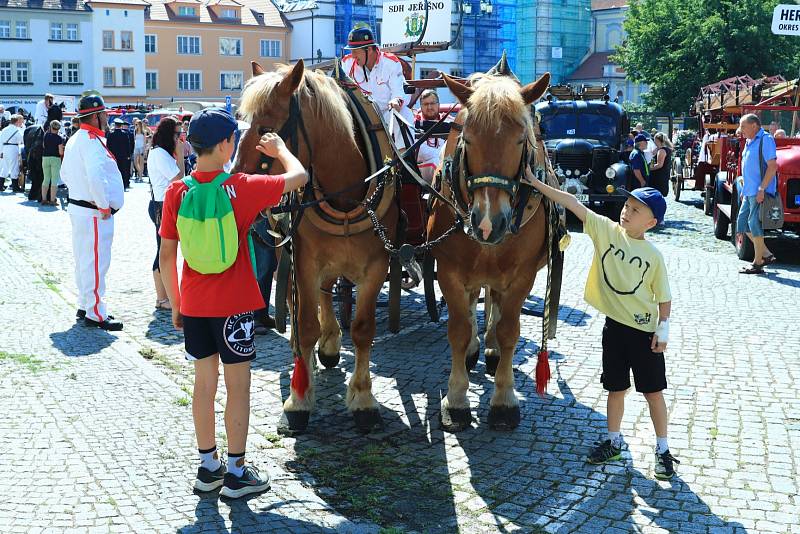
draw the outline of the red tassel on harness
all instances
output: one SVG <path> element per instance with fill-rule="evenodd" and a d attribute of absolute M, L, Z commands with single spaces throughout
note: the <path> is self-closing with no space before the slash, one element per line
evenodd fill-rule
<path fill-rule="evenodd" d="M 549 354 L 547 350 L 543 350 L 538 353 L 538 358 L 536 368 L 536 391 L 539 396 L 543 397 L 546 391 L 547 384 L 551 376 L 548 358 Z"/>
<path fill-rule="evenodd" d="M 309 380 L 307 368 L 304 361 L 301 357 L 295 356 L 294 361 L 295 366 L 291 380 L 291 386 L 301 399 L 305 399 L 305 394 L 309 386 Z"/>

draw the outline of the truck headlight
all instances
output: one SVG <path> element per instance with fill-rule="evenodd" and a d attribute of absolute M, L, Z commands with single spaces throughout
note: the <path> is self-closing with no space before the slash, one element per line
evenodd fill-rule
<path fill-rule="evenodd" d="M 605 172 L 605 176 L 609 179 L 614 179 L 616 176 L 616 172 L 614 168 L 612 167 L 608 167 Z"/>
<path fill-rule="evenodd" d="M 613 194 L 615 190 L 615 188 L 613 184 L 608 184 L 606 187 L 606 192 L 609 194 Z"/>

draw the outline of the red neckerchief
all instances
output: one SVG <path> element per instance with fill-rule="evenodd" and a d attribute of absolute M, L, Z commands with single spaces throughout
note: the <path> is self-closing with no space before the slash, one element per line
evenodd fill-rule
<path fill-rule="evenodd" d="M 106 143 L 102 141 L 105 137 L 105 132 L 91 125 L 82 122 L 79 128 L 86 131 L 90 139 L 99 139 L 103 147 L 106 151 L 109 156 L 116 162 L 116 159 L 112 152 L 108 149 Z"/>
<path fill-rule="evenodd" d="M 362 87 L 360 83 L 356 80 L 355 73 L 355 68 L 359 65 L 354 55 L 353 57 L 353 63 L 349 72 L 349 76 L 359 87 L 364 94 L 368 96 L 372 94 L 372 92 Z M 362 66 L 362 70 L 365 78 L 365 82 L 367 82 L 368 78 L 366 74 L 366 68 Z M 378 51 L 379 59 L 382 52 Z M 376 64 L 377 66 L 377 59 Z"/>

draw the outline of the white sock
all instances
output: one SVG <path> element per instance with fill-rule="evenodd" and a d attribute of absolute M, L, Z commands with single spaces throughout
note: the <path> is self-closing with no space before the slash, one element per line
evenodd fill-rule
<path fill-rule="evenodd" d="M 227 471 L 238 477 L 242 476 L 244 468 L 244 453 L 233 455 L 229 453 L 228 456 L 227 467 Z M 241 465 L 236 465 L 240 462 L 241 460 Z"/>
<path fill-rule="evenodd" d="M 666 437 L 657 437 L 657 442 L 656 451 L 658 454 L 662 454 L 668 450 L 669 449 L 668 444 L 668 438 Z"/>
<path fill-rule="evenodd" d="M 608 439 L 611 441 L 612 445 L 618 448 L 621 448 L 623 441 L 622 437 L 621 432 L 614 432 L 608 431 Z"/>
<path fill-rule="evenodd" d="M 216 446 L 211 449 L 203 451 L 204 450 L 199 450 L 199 454 L 201 463 L 201 467 L 203 467 L 213 472 L 220 468 L 221 462 L 218 455 Z"/>

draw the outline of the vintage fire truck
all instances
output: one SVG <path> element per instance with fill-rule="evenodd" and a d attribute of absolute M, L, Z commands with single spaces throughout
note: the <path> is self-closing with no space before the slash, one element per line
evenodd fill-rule
<path fill-rule="evenodd" d="M 609 101 L 608 86 L 584 86 L 577 88 L 567 85 L 557 85 L 551 87 L 546 101 L 537 103 L 535 107 L 549 157 L 563 190 L 573 194 L 584 204 L 603 208 L 613 218 L 617 218 L 626 197 L 616 190 L 621 187 L 630 187 L 632 173 L 621 155 L 629 129 L 629 121 L 625 110 L 619 104 Z"/>
<path fill-rule="evenodd" d="M 781 231 L 785 236 L 787 231 L 792 231 L 796 234 L 800 233 L 800 138 L 794 137 L 800 133 L 800 106 L 774 105 L 797 100 L 796 82 L 783 98 L 766 98 L 761 104 L 752 106 L 742 106 L 738 118 L 745 114 L 752 113 L 758 115 L 765 129 L 784 130 L 785 136 L 779 136 L 775 139 L 777 147 L 777 190 L 782 202 L 784 214 L 784 225 Z M 746 235 L 737 233 L 736 223 L 743 185 L 741 159 L 746 140 L 740 136 L 729 136 L 719 138 L 720 170 L 715 177 L 712 196 L 712 207 L 715 236 L 720 239 L 731 239 L 734 245 L 739 258 L 747 261 L 753 260 L 753 243 Z"/>

